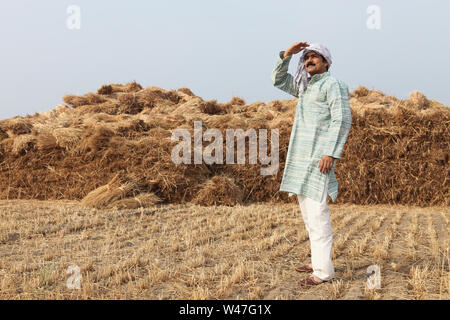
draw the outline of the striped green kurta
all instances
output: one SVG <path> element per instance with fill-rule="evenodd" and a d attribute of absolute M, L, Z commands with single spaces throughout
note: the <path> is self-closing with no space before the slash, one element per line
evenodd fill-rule
<path fill-rule="evenodd" d="M 349 93 L 347 85 L 330 75 L 328 71 L 321 74 L 316 74 L 310 79 L 306 90 L 299 96 L 297 87 L 293 80 L 293 76 L 287 72 L 292 55 L 282 59 L 283 51 L 281 51 L 277 62 L 271 76 L 274 86 L 294 96 L 299 98 L 295 114 L 282 181 L 280 187 L 280 191 L 289 192 L 289 196 L 300 194 L 320 202 L 327 175 L 329 176 L 328 193 L 334 203 L 338 194 L 338 183 L 334 171 L 337 160 L 333 161 L 333 168 L 327 173 L 321 173 L 319 166 L 322 156 L 326 155 L 339 159 L 350 130 L 352 120 L 349 102 Z"/>

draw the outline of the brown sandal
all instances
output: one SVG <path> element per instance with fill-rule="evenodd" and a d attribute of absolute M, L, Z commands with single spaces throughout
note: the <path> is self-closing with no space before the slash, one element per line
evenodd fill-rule
<path fill-rule="evenodd" d="M 296 268 L 295 270 L 299 272 L 312 272 L 313 270 L 313 268 L 308 266 L 309 265 L 304 265 L 306 266 L 301 266 Z"/>
<path fill-rule="evenodd" d="M 313 286 L 318 285 L 329 281 L 322 280 L 321 282 L 316 282 L 313 278 L 312 276 L 304 279 L 300 280 L 299 285 L 302 286 Z"/>

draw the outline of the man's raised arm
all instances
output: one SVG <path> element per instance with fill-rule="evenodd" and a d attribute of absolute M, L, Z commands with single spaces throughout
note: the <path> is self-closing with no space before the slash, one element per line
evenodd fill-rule
<path fill-rule="evenodd" d="M 288 73 L 289 62 L 290 62 L 292 55 L 298 53 L 309 45 L 305 42 L 299 42 L 294 44 L 285 51 L 281 51 L 279 54 L 279 58 L 272 72 L 271 77 L 274 86 L 298 98 L 298 88 L 293 80 L 293 76 Z"/>

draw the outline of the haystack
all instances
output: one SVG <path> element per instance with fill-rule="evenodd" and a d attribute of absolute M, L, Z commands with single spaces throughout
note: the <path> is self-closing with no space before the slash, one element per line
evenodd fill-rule
<path fill-rule="evenodd" d="M 243 99 L 234 96 L 228 103 L 219 103 L 215 100 L 205 101 L 187 88 L 168 90 L 156 87 L 143 88 L 136 82 L 124 84 L 105 84 L 94 93 L 78 96 L 65 96 L 64 101 L 72 106 L 60 105 L 55 109 L 31 116 L 0 120 L 0 199 L 84 199 L 83 203 L 96 207 L 132 207 L 149 206 L 160 201 L 166 203 L 186 203 L 235 205 L 256 202 L 296 202 L 294 198 L 279 190 L 298 99 L 294 99 L 246 104 Z M 450 139 L 450 108 L 415 91 L 405 101 L 378 91 L 360 87 L 351 94 L 352 127 L 341 157 L 336 164 L 336 174 L 339 184 L 338 203 L 373 204 L 383 203 L 417 205 L 450 205 L 449 161 Z M 193 143 L 194 121 L 202 120 L 202 130 L 219 129 L 225 138 L 225 129 L 277 129 L 279 133 L 279 168 L 274 176 L 261 176 L 261 164 L 248 164 L 248 139 L 246 143 L 246 164 L 194 164 L 192 155 L 190 164 L 175 164 L 171 156 L 172 150 L 178 142 L 170 140 L 174 130 L 183 128 L 189 131 Z M 209 145 L 209 141 L 202 141 L 203 148 Z M 85 190 L 94 190 L 87 196 Z"/>
<path fill-rule="evenodd" d="M 141 193 L 134 197 L 127 198 L 114 201 L 107 205 L 106 208 L 129 209 L 143 208 L 147 208 L 153 206 L 162 200 L 153 193 Z"/>

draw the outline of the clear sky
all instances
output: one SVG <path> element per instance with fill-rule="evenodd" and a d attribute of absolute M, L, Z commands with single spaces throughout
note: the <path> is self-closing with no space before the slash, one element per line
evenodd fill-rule
<path fill-rule="evenodd" d="M 272 85 L 270 75 L 280 51 L 299 41 L 324 44 L 328 47 L 334 60 L 329 72 L 349 85 L 350 91 L 361 85 L 405 99 L 412 90 L 418 90 L 431 98 L 450 106 L 450 1 L 446 0 L 307 0 L 162 0 L 158 1 L 128 0 L 16 0 L 0 2 L 0 119 L 49 110 L 60 104 L 64 95 L 94 92 L 104 84 L 136 81 L 144 87 L 153 86 L 169 89 L 187 87 L 205 100 L 216 99 L 220 102 L 228 102 L 234 95 L 244 98 L 247 103 L 293 98 Z M 67 10 L 72 4 L 80 8 L 80 28 L 69 29 L 67 22 L 73 23 L 75 15 Z M 295 73 L 299 55 L 291 59 L 290 72 Z M 376 5 L 377 11 L 367 11 L 371 5 Z"/>

